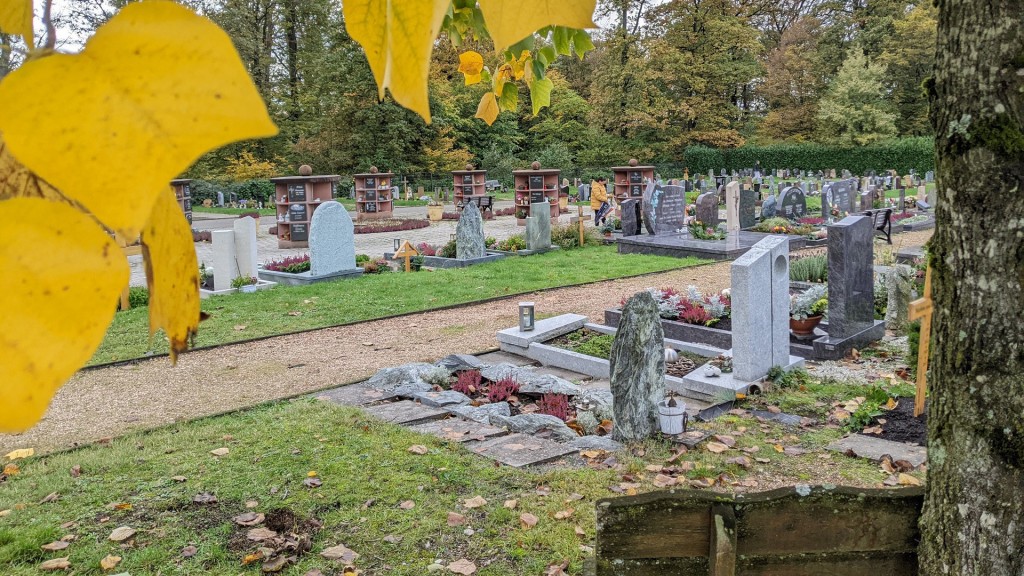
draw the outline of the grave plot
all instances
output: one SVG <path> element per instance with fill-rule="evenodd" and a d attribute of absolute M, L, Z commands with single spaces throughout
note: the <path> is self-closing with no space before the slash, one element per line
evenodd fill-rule
<path fill-rule="evenodd" d="M 273 287 L 276 283 L 258 277 L 256 225 L 257 221 L 252 218 L 240 218 L 234 221 L 232 230 L 212 230 L 213 254 L 213 267 L 201 267 L 199 277 L 201 298 L 243 292 L 252 292 Z"/>
<path fill-rule="evenodd" d="M 363 273 L 363 269 L 356 266 L 356 262 L 352 220 L 344 206 L 334 200 L 321 203 L 313 213 L 308 241 L 310 253 L 308 258 L 272 262 L 264 265 L 259 271 L 259 277 L 264 280 L 290 285 L 303 285 L 326 281 L 357 277 Z"/>
<path fill-rule="evenodd" d="M 434 268 L 460 268 L 493 261 L 503 258 L 505 254 L 487 251 L 483 227 L 483 219 L 479 210 L 474 203 L 469 203 L 463 209 L 459 218 L 454 240 L 442 249 L 424 244 L 418 247 L 418 254 L 419 265 Z M 385 253 L 384 257 L 389 260 L 396 258 L 396 253 Z M 548 226 L 548 236 L 550 245 L 550 226 Z M 454 243 L 454 255 L 450 247 Z"/>

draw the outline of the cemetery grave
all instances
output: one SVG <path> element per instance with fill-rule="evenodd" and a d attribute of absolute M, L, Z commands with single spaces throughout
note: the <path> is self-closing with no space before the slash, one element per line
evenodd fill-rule
<path fill-rule="evenodd" d="M 246 217 L 236 219 L 231 230 L 212 230 L 213 258 L 213 266 L 200 268 L 200 297 L 205 298 L 212 296 L 267 289 L 275 286 L 276 282 L 259 278 L 256 232 L 257 224 L 255 219 Z"/>

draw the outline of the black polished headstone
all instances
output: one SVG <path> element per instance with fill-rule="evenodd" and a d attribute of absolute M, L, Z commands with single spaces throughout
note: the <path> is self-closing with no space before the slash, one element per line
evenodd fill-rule
<path fill-rule="evenodd" d="M 829 318 L 828 333 L 831 338 L 847 338 L 872 326 L 874 318 L 873 273 L 873 230 L 871 218 L 860 216 L 850 216 L 828 227 L 828 314 Z"/>
<path fill-rule="evenodd" d="M 804 192 L 797 186 L 790 186 L 782 191 L 779 203 L 779 215 L 791 220 L 795 220 L 806 216 L 807 212 L 806 198 Z"/>
<path fill-rule="evenodd" d="M 636 199 L 627 199 L 620 203 L 621 209 L 621 216 L 622 236 L 626 237 L 639 235 L 642 232 L 640 227 L 642 222 L 641 209 L 641 201 Z"/>
<path fill-rule="evenodd" d="M 696 219 L 700 222 L 707 228 L 713 228 L 717 226 L 719 221 L 718 215 L 719 199 L 717 194 L 706 193 L 699 196 L 696 201 Z"/>
<path fill-rule="evenodd" d="M 677 230 L 684 228 L 685 223 L 686 194 L 682 186 L 662 186 L 651 183 L 644 193 L 642 210 L 644 226 L 651 235 L 675 234 Z"/>
<path fill-rule="evenodd" d="M 747 229 L 756 225 L 756 216 L 755 212 L 756 202 L 758 198 L 758 191 L 743 189 L 740 190 L 739 211 L 739 224 L 741 229 Z"/>

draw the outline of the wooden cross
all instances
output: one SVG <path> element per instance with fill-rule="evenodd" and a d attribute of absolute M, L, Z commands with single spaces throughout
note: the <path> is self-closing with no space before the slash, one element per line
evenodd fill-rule
<path fill-rule="evenodd" d="M 578 204 L 578 215 L 577 222 L 578 220 L 579 242 L 579 246 L 583 247 L 585 242 L 584 231 L 584 221 L 590 219 L 589 215 L 585 217 L 583 215 L 583 206 Z"/>
<path fill-rule="evenodd" d="M 920 416 L 924 411 L 926 383 L 926 375 L 928 364 L 932 311 L 933 313 L 933 302 L 931 298 L 931 269 L 929 265 L 926 272 L 923 297 L 911 302 L 909 306 L 908 315 L 910 321 L 921 319 L 920 336 L 918 354 L 917 377 L 914 416 Z"/>
<path fill-rule="evenodd" d="M 411 272 L 411 258 L 420 254 L 413 247 L 408 240 L 404 240 L 398 252 L 393 255 L 393 260 L 397 260 L 401 258 L 405 258 L 405 272 Z"/>

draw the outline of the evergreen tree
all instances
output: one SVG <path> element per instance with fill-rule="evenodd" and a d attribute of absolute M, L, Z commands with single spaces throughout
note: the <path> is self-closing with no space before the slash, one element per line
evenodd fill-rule
<path fill-rule="evenodd" d="M 863 52 L 855 47 L 845 61 L 819 105 L 818 119 L 820 134 L 837 143 L 863 145 L 896 136 L 895 114 L 890 111 L 884 92 L 885 66 L 881 64 L 870 62 Z"/>

